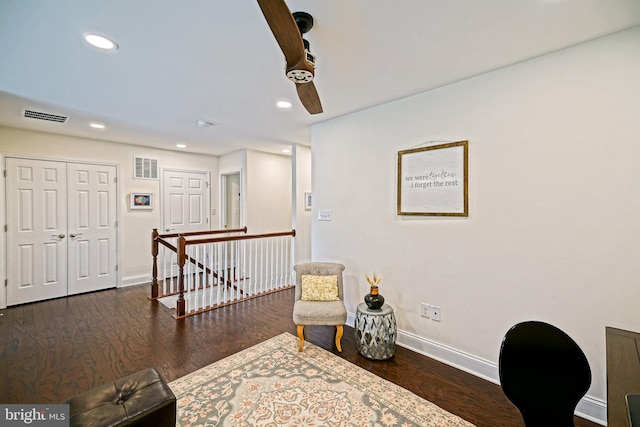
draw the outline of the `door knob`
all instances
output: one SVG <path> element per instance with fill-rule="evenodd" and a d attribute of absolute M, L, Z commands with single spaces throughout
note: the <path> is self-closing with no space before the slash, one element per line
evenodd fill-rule
<path fill-rule="evenodd" d="M 164 230 L 167 232 L 174 230 L 174 228 L 171 228 L 169 227 Z"/>
<path fill-rule="evenodd" d="M 72 238 L 74 238 L 78 236 L 82 235 L 82 233 L 71 233 L 70 236 Z"/>
<path fill-rule="evenodd" d="M 60 234 L 56 234 L 58 235 L 54 234 L 51 236 L 56 237 L 57 237 L 61 239 L 65 238 L 66 236 L 65 234 L 61 233 Z"/>

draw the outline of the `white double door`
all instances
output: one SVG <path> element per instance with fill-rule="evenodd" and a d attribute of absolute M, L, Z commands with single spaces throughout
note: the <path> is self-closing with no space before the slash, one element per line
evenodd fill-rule
<path fill-rule="evenodd" d="M 7 305 L 13 305 L 115 287 L 117 283 L 117 201 L 116 166 L 17 158 L 7 157 L 6 161 L 7 229 Z"/>

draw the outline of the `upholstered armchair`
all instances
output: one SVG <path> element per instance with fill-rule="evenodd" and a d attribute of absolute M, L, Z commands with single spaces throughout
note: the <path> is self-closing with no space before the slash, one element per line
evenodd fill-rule
<path fill-rule="evenodd" d="M 346 322 L 347 316 L 346 308 L 343 301 L 343 284 L 342 273 L 346 266 L 338 263 L 312 262 L 293 266 L 296 273 L 295 300 L 293 311 L 293 320 L 297 327 L 297 334 L 299 338 L 299 351 L 303 351 L 304 341 L 304 327 L 311 325 L 323 325 L 336 326 L 335 344 L 339 352 L 342 352 L 341 341 L 343 333 L 343 326 Z"/>

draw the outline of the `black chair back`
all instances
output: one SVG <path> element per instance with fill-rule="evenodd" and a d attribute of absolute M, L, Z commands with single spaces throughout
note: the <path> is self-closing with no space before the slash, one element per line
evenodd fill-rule
<path fill-rule="evenodd" d="M 591 382 L 591 371 L 587 360 L 583 352 L 573 339 L 556 327 L 546 323 L 537 321 L 526 321 L 513 326 L 506 334 L 502 343 L 499 359 L 499 371 L 501 386 L 506 396 L 519 410 L 527 427 L 574 427 L 573 417 L 576 406 L 589 389 Z"/>

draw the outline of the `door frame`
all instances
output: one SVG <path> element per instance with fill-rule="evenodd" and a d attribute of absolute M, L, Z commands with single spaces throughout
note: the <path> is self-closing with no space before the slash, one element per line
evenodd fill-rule
<path fill-rule="evenodd" d="M 54 161 L 68 163 L 95 164 L 95 165 L 114 166 L 116 170 L 116 221 L 118 225 L 116 228 L 116 263 L 118 267 L 115 273 L 116 277 L 116 288 L 121 287 L 121 256 L 122 252 L 121 223 L 121 204 L 120 200 L 121 190 L 121 168 L 119 163 L 94 161 L 89 159 L 68 159 L 62 158 L 34 156 L 5 153 L 0 153 L 0 166 L 2 171 L 1 175 L 3 179 L 0 188 L 0 270 L 0 286 L 3 288 L 0 291 L 0 309 L 7 308 L 7 289 L 6 285 L 7 281 L 7 233 L 5 232 L 6 218 L 6 158 L 12 158 L 42 161 Z"/>
<path fill-rule="evenodd" d="M 212 188 L 211 181 L 211 173 L 205 170 L 201 170 L 177 168 L 159 168 L 159 191 L 158 204 L 160 211 L 160 234 L 165 233 L 164 228 L 165 221 L 164 198 L 165 193 L 164 182 L 164 175 L 165 171 L 173 172 L 205 174 L 208 184 L 206 213 L 206 218 L 209 228 L 212 228 L 211 218 L 212 214 L 211 209 Z"/>
<path fill-rule="evenodd" d="M 219 228 L 223 229 L 226 223 L 227 197 L 227 177 L 231 175 L 239 175 L 240 197 L 240 227 L 244 227 L 246 224 L 246 217 L 245 215 L 246 209 L 245 205 L 246 197 L 242 168 L 235 170 L 229 170 L 219 174 L 219 195 L 220 199 L 219 204 L 220 208 L 219 223 Z"/>

